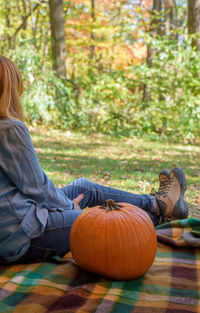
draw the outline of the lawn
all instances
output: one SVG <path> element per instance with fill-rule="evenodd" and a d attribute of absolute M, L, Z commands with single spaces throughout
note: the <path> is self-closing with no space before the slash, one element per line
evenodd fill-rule
<path fill-rule="evenodd" d="M 158 175 L 159 171 L 166 168 L 181 167 L 185 172 L 187 178 L 188 186 L 185 199 L 188 201 L 190 208 L 190 216 L 200 218 L 200 147 L 193 145 L 176 144 L 156 141 L 152 141 L 151 139 L 134 137 L 130 138 L 119 138 L 107 135 L 97 134 L 88 135 L 83 133 L 78 133 L 53 129 L 49 129 L 42 127 L 30 127 L 31 135 L 42 168 L 57 187 L 61 187 L 75 179 L 83 176 L 94 182 L 136 193 L 145 193 L 149 194 L 152 188 L 157 190 L 158 186 Z"/>

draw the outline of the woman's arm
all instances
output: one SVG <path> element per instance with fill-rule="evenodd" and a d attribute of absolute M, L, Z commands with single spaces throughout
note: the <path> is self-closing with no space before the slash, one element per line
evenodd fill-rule
<path fill-rule="evenodd" d="M 4 172 L 10 179 L 20 192 L 31 197 L 31 198 L 39 203 L 44 203 L 51 207 L 59 207 L 65 209 L 76 209 L 74 203 L 63 194 L 62 191 L 55 187 L 54 185 L 41 168 L 34 149 L 27 127 L 20 121 L 16 121 L 12 120 L 12 126 L 1 131 L 0 136 L 0 166 Z"/>

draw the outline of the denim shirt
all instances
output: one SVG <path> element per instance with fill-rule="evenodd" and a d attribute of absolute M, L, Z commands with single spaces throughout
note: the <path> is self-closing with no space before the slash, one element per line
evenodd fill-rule
<path fill-rule="evenodd" d="M 49 211 L 72 209 L 77 209 L 72 201 L 66 197 L 62 191 L 56 187 L 42 170 L 40 166 L 27 128 L 24 123 L 18 120 L 10 119 L 0 119 L 0 257 L 10 261 L 14 261 L 24 255 L 30 244 L 31 239 L 40 236 L 44 230 L 47 222 Z"/>

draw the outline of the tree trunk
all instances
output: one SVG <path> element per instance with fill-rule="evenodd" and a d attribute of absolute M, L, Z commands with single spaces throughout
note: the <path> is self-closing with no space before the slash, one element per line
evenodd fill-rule
<path fill-rule="evenodd" d="M 159 17 L 157 16 L 161 13 L 162 5 L 161 0 L 154 0 L 153 3 L 152 14 L 151 12 L 150 30 L 151 36 L 154 37 L 158 34 L 161 34 L 161 27 L 160 25 L 161 21 Z M 148 50 L 147 61 L 150 67 L 152 67 L 153 56 L 155 51 L 154 47 L 151 44 L 148 48 Z"/>
<path fill-rule="evenodd" d="M 95 21 L 95 0 L 91 0 L 91 11 L 92 23 L 96 22 Z M 94 57 L 94 45 L 92 42 L 92 45 L 90 47 L 90 56 L 92 60 Z M 95 36 L 93 32 L 93 29 L 91 32 L 91 40 L 93 41 L 95 40 Z"/>
<path fill-rule="evenodd" d="M 165 16 L 165 20 L 164 25 L 165 23 L 165 32 L 164 32 L 166 36 L 167 36 L 171 35 L 171 31 L 175 28 L 175 20 L 174 13 L 176 5 L 175 0 L 165 0 L 164 3 Z"/>
<path fill-rule="evenodd" d="M 160 22 L 161 24 L 161 20 L 159 17 L 160 12 L 161 14 L 162 5 L 161 0 L 153 0 L 153 6 L 151 14 L 150 29 L 150 33 L 152 37 L 156 37 L 157 34 L 161 34 L 161 27 Z M 150 68 L 151 67 L 153 66 L 153 57 L 155 53 L 155 48 L 153 45 L 149 45 L 147 48 L 147 62 Z M 143 100 L 148 101 L 150 101 L 151 97 L 151 93 L 150 86 L 147 84 L 144 85 Z"/>
<path fill-rule="evenodd" d="M 193 46 L 196 46 L 197 50 L 200 51 L 200 0 L 188 0 L 188 33 L 190 34 L 199 33 L 199 34 L 198 38 L 193 40 L 192 43 Z"/>
<path fill-rule="evenodd" d="M 10 13 L 11 9 L 10 4 L 10 0 L 9 0 L 5 2 L 5 8 L 6 16 L 5 14 L 6 22 L 6 26 L 8 30 L 7 34 L 7 38 L 8 44 L 9 49 L 11 49 L 12 42 L 11 41 L 11 36 L 9 35 L 11 26 L 11 20 Z"/>
<path fill-rule="evenodd" d="M 65 24 L 64 15 L 63 4 L 63 0 L 49 0 L 50 16 L 51 31 L 52 43 L 53 64 L 53 68 L 56 72 L 57 76 L 62 78 L 66 78 L 66 50 L 65 29 Z"/>

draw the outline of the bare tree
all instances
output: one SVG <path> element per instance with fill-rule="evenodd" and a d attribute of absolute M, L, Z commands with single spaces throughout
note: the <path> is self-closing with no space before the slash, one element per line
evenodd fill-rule
<path fill-rule="evenodd" d="M 61 77 L 62 78 L 66 78 L 66 48 L 65 27 L 64 13 L 63 6 L 63 0 L 49 0 L 50 17 L 51 31 L 52 45 L 53 63 L 53 67 L 56 72 L 57 76 Z"/>
<path fill-rule="evenodd" d="M 15 47 L 17 34 L 19 33 L 21 29 L 25 29 L 26 27 L 27 19 L 31 16 L 31 12 L 30 12 L 26 15 L 22 16 L 22 22 L 16 29 L 12 37 L 13 41 L 13 47 Z M 40 4 L 41 3 L 37 3 L 32 10 L 32 12 L 33 12 L 39 8 Z"/>
<path fill-rule="evenodd" d="M 169 35 L 173 29 L 174 29 L 176 25 L 176 21 L 175 17 L 176 15 L 176 4 L 175 0 L 165 0 L 164 3 L 165 19 L 164 23 L 165 29 L 165 35 Z"/>
<path fill-rule="evenodd" d="M 91 11 L 92 23 L 96 22 L 95 21 L 95 0 L 91 0 Z M 90 52 L 91 60 L 94 56 L 94 45 L 92 42 L 92 45 L 90 47 Z M 95 36 L 93 30 L 91 32 L 91 40 L 93 41 L 95 40 Z"/>
<path fill-rule="evenodd" d="M 153 6 L 151 14 L 150 29 L 151 36 L 154 37 L 158 34 L 161 34 L 161 21 L 160 16 L 162 7 L 162 3 L 161 0 L 154 0 L 153 2 Z M 153 56 L 155 52 L 155 49 L 152 44 L 148 46 L 147 61 L 150 66 L 152 66 Z"/>
<path fill-rule="evenodd" d="M 199 33 L 199 34 L 198 38 L 193 40 L 192 43 L 193 46 L 196 46 L 197 50 L 200 51 L 200 0 L 188 0 L 188 33 L 190 34 Z"/>
<path fill-rule="evenodd" d="M 154 37 L 158 36 L 157 35 L 157 34 L 161 34 L 161 20 L 160 16 L 162 7 L 162 3 L 161 0 L 153 0 L 153 5 L 151 13 L 150 27 L 149 31 L 151 36 Z M 147 62 L 150 68 L 151 67 L 153 66 L 153 57 L 155 53 L 155 47 L 151 44 L 149 44 L 147 48 Z M 143 95 L 143 99 L 147 101 L 149 101 L 151 98 L 151 93 L 150 86 L 147 84 L 144 85 Z"/>
<path fill-rule="evenodd" d="M 11 48 L 11 37 L 9 33 L 10 33 L 11 23 L 11 19 L 10 15 L 11 5 L 10 0 L 9 0 L 5 2 L 5 11 L 6 15 L 5 13 L 6 24 L 7 30 L 8 28 L 7 37 L 8 47 Z"/>

